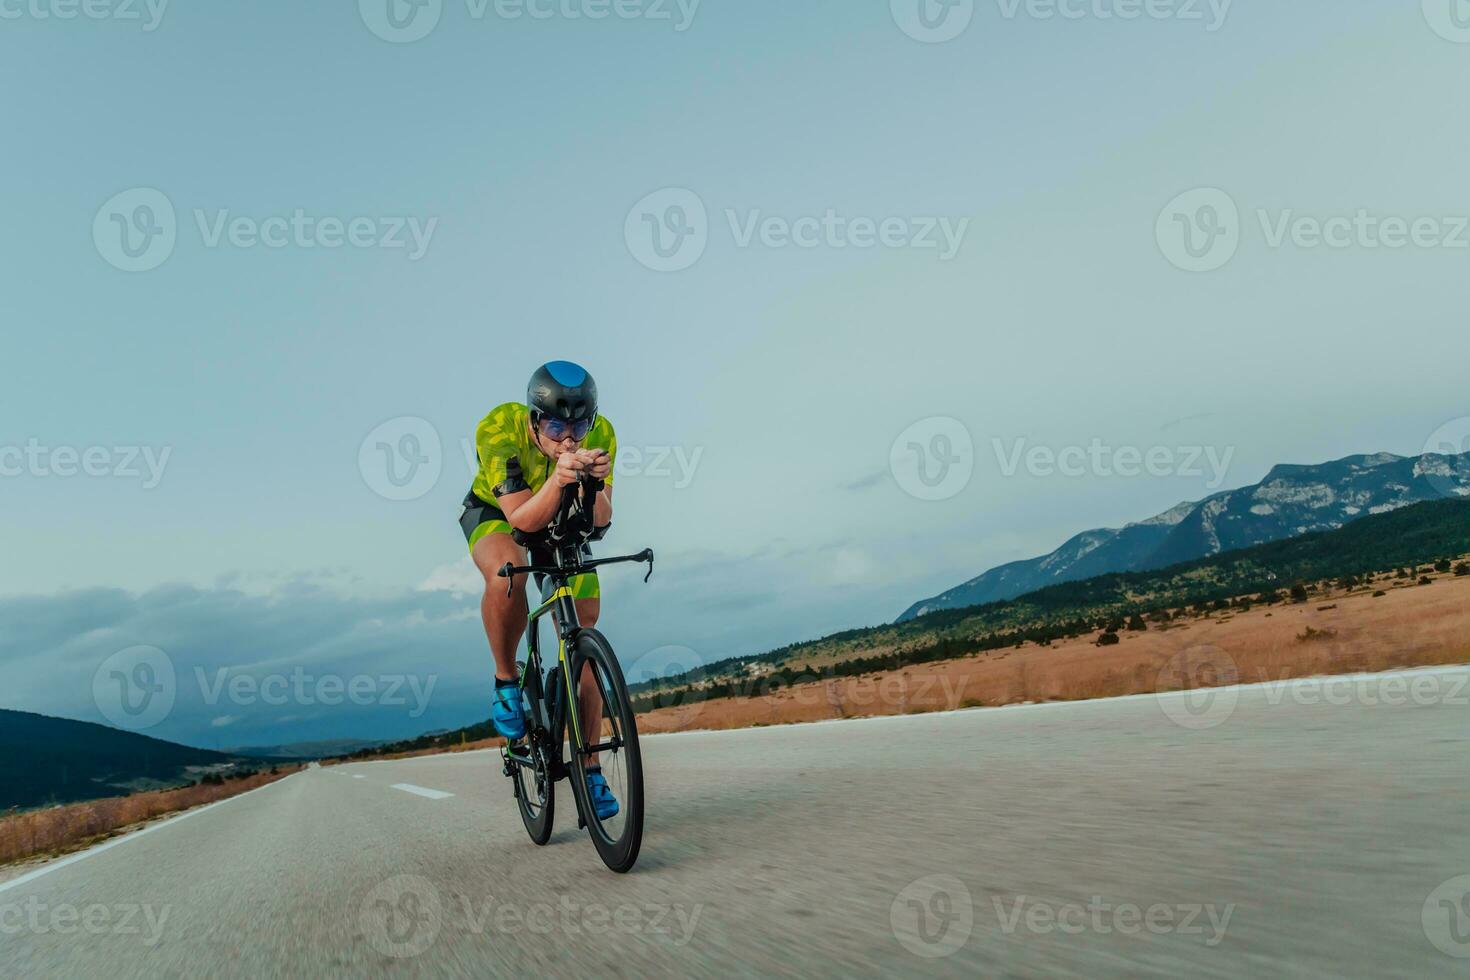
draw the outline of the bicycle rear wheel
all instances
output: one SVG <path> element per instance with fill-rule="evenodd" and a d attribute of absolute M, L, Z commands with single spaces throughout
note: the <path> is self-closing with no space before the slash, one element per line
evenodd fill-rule
<path fill-rule="evenodd" d="M 534 724 L 532 730 L 514 745 L 507 745 L 503 751 L 514 754 L 519 759 L 506 759 L 513 781 L 514 793 L 523 823 L 533 842 L 539 846 L 547 843 L 552 833 L 555 807 L 554 785 L 545 744 L 548 740 L 539 726 Z M 539 677 L 527 678 L 528 688 L 525 693 L 534 705 L 541 702 L 541 686 Z"/>
<path fill-rule="evenodd" d="M 636 861 L 641 845 L 644 815 L 643 780 L 636 725 L 623 674 L 607 640 L 594 629 L 580 631 L 569 663 L 582 731 L 571 731 L 572 784 L 577 803 L 600 857 L 612 871 L 627 872 Z M 618 803 L 618 813 L 600 819 L 595 811 L 585 779 L 594 754 Z M 600 724 L 587 717 L 579 706 L 595 699 Z M 586 750 L 595 747 L 595 753 Z"/>

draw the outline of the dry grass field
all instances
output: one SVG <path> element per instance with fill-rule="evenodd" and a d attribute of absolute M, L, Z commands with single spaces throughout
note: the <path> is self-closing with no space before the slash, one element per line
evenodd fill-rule
<path fill-rule="evenodd" d="M 265 772 L 215 785 L 203 784 L 178 789 L 136 793 L 128 796 L 107 798 L 0 817 L 0 865 L 39 855 L 57 855 L 92 844 L 145 821 L 230 797 L 280 779 L 301 767 L 280 767 L 276 774 Z"/>
<path fill-rule="evenodd" d="M 1470 662 L 1470 578 L 1441 574 L 1429 585 L 1380 586 L 1313 597 L 1310 603 L 1255 607 L 1247 612 L 1226 612 L 1214 617 L 1152 626 L 1147 632 L 1122 632 L 1120 645 L 1099 648 L 1091 636 L 1044 647 L 1035 644 L 894 671 L 793 686 L 757 696 L 688 703 L 639 715 L 639 730 L 648 733 L 697 729 L 721 729 L 1033 702 L 1078 700 L 1243 683 Z"/>

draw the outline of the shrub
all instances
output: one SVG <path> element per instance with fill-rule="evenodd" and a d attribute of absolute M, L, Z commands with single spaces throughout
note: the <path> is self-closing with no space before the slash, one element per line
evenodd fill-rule
<path fill-rule="evenodd" d="M 1470 562 L 1464 562 L 1462 561 L 1454 567 L 1454 574 L 1458 577 L 1470 576 Z"/>
<path fill-rule="evenodd" d="M 1432 581 L 1429 577 L 1425 576 L 1418 579 L 1418 583 L 1420 586 L 1424 586 L 1433 585 Z"/>
<path fill-rule="evenodd" d="M 1373 593 L 1373 597 L 1377 598 L 1386 596 L 1386 592 L 1382 590 L 1378 590 Z"/>
<path fill-rule="evenodd" d="M 1135 614 L 1128 620 L 1126 628 L 1131 631 L 1147 631 L 1148 626 L 1141 616 Z"/>
<path fill-rule="evenodd" d="M 1115 632 L 1105 632 L 1100 634 L 1096 642 L 1097 646 L 1107 646 L 1120 644 L 1120 639 Z"/>
<path fill-rule="evenodd" d="M 1434 571 L 1440 573 L 1445 573 L 1451 571 L 1452 564 L 1449 559 L 1442 559 L 1435 562 L 1433 566 Z"/>
<path fill-rule="evenodd" d="M 1291 587 L 1290 596 L 1293 602 L 1298 603 L 1305 603 L 1308 599 L 1308 593 L 1305 585 L 1298 583 Z"/>

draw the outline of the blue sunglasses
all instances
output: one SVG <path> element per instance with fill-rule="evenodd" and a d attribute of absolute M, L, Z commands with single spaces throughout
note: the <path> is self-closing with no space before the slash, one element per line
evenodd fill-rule
<path fill-rule="evenodd" d="M 555 441 L 560 441 L 564 439 L 570 434 L 574 440 L 581 441 L 588 433 L 594 424 L 595 418 L 578 420 L 570 423 L 559 419 L 544 416 L 538 421 L 538 426 L 543 435 Z"/>

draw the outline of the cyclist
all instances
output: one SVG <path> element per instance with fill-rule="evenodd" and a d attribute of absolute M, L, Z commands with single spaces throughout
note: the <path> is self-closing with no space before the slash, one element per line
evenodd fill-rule
<path fill-rule="evenodd" d="M 512 538 L 512 529 L 530 533 L 544 530 L 557 515 L 563 488 L 587 478 L 596 490 L 594 523 L 601 532 L 611 523 L 611 498 L 616 439 L 612 424 L 598 412 L 597 385 L 585 369 L 565 360 L 541 365 L 529 382 L 525 404 L 506 403 L 492 410 L 478 425 L 476 435 L 479 468 L 460 519 L 474 562 L 486 580 L 480 611 L 497 670 L 491 719 L 497 731 L 510 741 L 525 737 L 527 722 L 516 674 L 515 654 L 529 617 L 523 576 L 516 578 L 509 594 L 497 571 L 505 564 L 552 564 L 550 556 L 534 548 L 531 556 Z M 600 611 L 599 584 L 595 572 L 573 578 L 570 584 L 581 624 L 593 627 Z M 588 789 L 600 820 L 618 813 L 617 802 L 594 759 L 587 776 Z M 590 664 L 583 671 L 581 717 L 600 727 L 601 708 Z"/>

